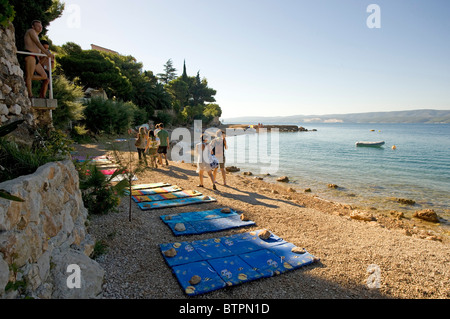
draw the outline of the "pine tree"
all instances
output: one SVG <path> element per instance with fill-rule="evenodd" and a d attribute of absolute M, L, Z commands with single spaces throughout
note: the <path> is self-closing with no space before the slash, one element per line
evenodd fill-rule
<path fill-rule="evenodd" d="M 184 82 L 188 84 L 188 76 L 186 70 L 186 64 L 184 59 L 183 71 L 182 78 L 182 79 Z"/>
<path fill-rule="evenodd" d="M 176 78 L 176 72 L 177 70 L 173 67 L 173 63 L 171 59 L 169 59 L 164 66 L 164 73 L 161 73 L 157 74 L 158 79 L 159 77 L 160 82 L 164 84 L 168 84 L 168 83 Z"/>

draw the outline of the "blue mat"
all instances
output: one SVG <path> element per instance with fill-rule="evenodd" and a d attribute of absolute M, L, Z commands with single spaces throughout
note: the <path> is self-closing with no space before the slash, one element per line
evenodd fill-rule
<path fill-rule="evenodd" d="M 235 211 L 231 209 L 231 213 L 222 213 L 220 209 L 211 210 L 167 215 L 161 216 L 162 221 L 167 224 L 175 236 L 201 234 L 205 233 L 221 231 L 236 228 L 255 225 L 254 221 L 242 221 L 239 214 Z M 183 224 L 186 229 L 183 231 L 177 231 L 174 227 L 178 224 Z"/>
<path fill-rule="evenodd" d="M 187 242 L 182 243 L 164 244 L 160 245 L 161 252 L 162 252 L 165 259 L 169 266 L 173 266 L 205 260 L 195 249 L 192 244 Z M 177 253 L 175 257 L 168 257 L 164 255 L 164 252 L 174 248 Z"/>
<path fill-rule="evenodd" d="M 202 261 L 173 267 L 173 272 L 177 278 L 184 291 L 188 295 L 193 296 L 220 289 L 225 287 L 226 283 L 222 279 L 207 261 Z M 202 280 L 198 285 L 194 285 L 189 282 L 194 275 L 200 276 Z"/>
<path fill-rule="evenodd" d="M 146 211 L 144 210 L 160 209 L 165 208 L 182 206 L 196 204 L 208 203 L 218 201 L 214 198 L 209 196 L 199 196 L 195 197 L 190 197 L 174 199 L 161 201 L 151 202 L 147 202 L 137 203 L 140 209 Z"/>
<path fill-rule="evenodd" d="M 308 252 L 300 253 L 292 253 L 293 244 L 285 241 L 274 234 L 267 240 L 260 239 L 258 235 L 262 230 L 223 237 L 188 242 L 165 244 L 159 245 L 163 257 L 177 279 L 184 292 L 189 296 L 193 296 L 209 292 L 229 286 L 237 285 L 266 277 L 270 277 L 300 268 L 314 262 L 315 257 Z M 163 253 L 172 248 L 176 250 L 177 256 L 169 257 Z M 201 280 L 197 283 L 188 282 L 195 276 L 199 276 Z"/>
<path fill-rule="evenodd" d="M 236 256 L 232 256 L 227 258 L 221 258 L 209 260 L 208 262 L 212 267 L 226 283 L 229 286 L 241 284 L 250 281 L 265 277 L 263 275 L 263 274 L 251 268 L 250 265 L 243 261 L 240 257 Z"/>

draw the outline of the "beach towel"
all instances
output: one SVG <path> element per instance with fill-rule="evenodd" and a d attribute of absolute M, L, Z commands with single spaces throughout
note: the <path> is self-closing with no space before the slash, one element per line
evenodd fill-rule
<path fill-rule="evenodd" d="M 97 167 L 97 168 L 102 170 L 102 169 L 106 170 L 107 169 L 113 169 L 121 167 L 119 166 L 121 165 L 115 163 L 107 164 L 109 163 L 104 163 L 98 162 L 100 163 L 94 165 Z"/>
<path fill-rule="evenodd" d="M 175 192 L 167 193 L 151 195 L 137 196 L 132 196 L 132 199 L 137 203 L 147 202 L 151 202 L 167 200 L 192 197 L 199 196 L 203 195 L 203 194 L 195 190 L 182 190 Z"/>
<path fill-rule="evenodd" d="M 193 296 L 209 292 L 229 286 L 237 285 L 266 277 L 270 277 L 300 268 L 314 262 L 315 257 L 303 249 L 301 254 L 291 250 L 297 246 L 284 240 L 273 234 L 266 240 L 261 239 L 258 235 L 262 230 L 228 236 L 180 243 L 161 244 L 160 249 L 163 257 L 175 276 L 186 295 Z M 165 254 L 171 249 L 172 254 Z M 259 241 L 266 241 L 266 245 Z M 192 281 L 195 276 L 197 281 Z"/>
<path fill-rule="evenodd" d="M 105 170 L 100 170 L 101 173 L 105 175 L 114 175 L 112 174 L 116 173 L 117 169 L 103 169 Z M 128 171 L 124 170 L 120 173 L 123 174 L 124 174 Z"/>
<path fill-rule="evenodd" d="M 108 156 L 104 155 L 105 156 L 88 156 L 74 155 L 76 156 L 72 156 L 72 159 L 77 161 L 78 162 L 84 162 L 88 160 L 92 161 L 93 162 L 111 162 L 112 160 L 113 159 Z"/>
<path fill-rule="evenodd" d="M 208 203 L 217 201 L 216 199 L 209 196 L 197 196 L 195 197 L 191 197 L 174 199 L 161 201 L 150 202 L 146 202 L 138 203 L 139 208 L 142 210 L 162 209 L 163 208 L 182 206 L 194 204 Z"/>
<path fill-rule="evenodd" d="M 169 186 L 172 184 L 161 182 L 157 182 L 159 183 L 142 184 L 134 185 L 130 188 L 133 190 L 141 190 L 148 189 L 157 188 Z"/>
<path fill-rule="evenodd" d="M 131 194 L 134 196 L 154 195 L 156 194 L 176 192 L 179 191 L 183 190 L 182 189 L 181 187 L 174 185 L 172 186 L 162 187 L 150 189 L 144 189 L 132 190 Z M 125 194 L 129 195 L 130 194 L 128 190 L 126 190 Z"/>
<path fill-rule="evenodd" d="M 159 216 L 162 220 L 171 230 L 175 236 L 188 235 L 194 235 L 212 232 L 216 232 L 231 229 L 255 225 L 255 222 L 251 221 L 242 221 L 239 214 L 233 210 L 229 213 L 225 213 L 221 211 L 221 209 L 212 210 L 166 215 Z M 176 229 L 181 225 L 184 230 Z"/>
<path fill-rule="evenodd" d="M 129 177 L 130 176 L 123 174 L 122 174 L 115 176 L 112 180 L 111 178 L 111 182 L 119 182 L 125 179 L 128 179 Z M 133 181 L 139 180 L 138 179 L 134 174 L 131 179 Z"/>

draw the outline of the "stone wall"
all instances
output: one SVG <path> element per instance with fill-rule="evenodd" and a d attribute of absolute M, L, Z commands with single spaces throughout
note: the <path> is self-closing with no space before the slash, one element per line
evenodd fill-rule
<path fill-rule="evenodd" d="M 20 119 L 24 119 L 31 127 L 34 123 L 34 117 L 32 111 L 31 104 L 26 88 L 23 71 L 20 67 L 17 56 L 17 51 L 15 43 L 15 33 L 13 25 L 10 23 L 8 27 L 0 27 L 0 108 L 0 125 Z"/>
<path fill-rule="evenodd" d="M 39 168 L 34 174 L 1 183 L 0 188 L 25 200 L 24 202 L 14 202 L 0 198 L 0 298 L 14 298 L 26 296 L 49 299 L 70 298 L 93 298 L 100 297 L 103 281 L 104 271 L 95 261 L 89 258 L 94 246 L 94 241 L 86 231 L 86 226 L 88 213 L 83 204 L 79 183 L 78 174 L 72 162 L 68 160 L 63 162 L 49 163 Z M 68 272 L 68 267 L 71 263 L 80 267 L 81 288 L 68 289 L 67 280 L 72 273 Z M 17 289 L 4 290 L 7 285 L 15 282 L 24 284 L 26 288 L 24 293 Z"/>

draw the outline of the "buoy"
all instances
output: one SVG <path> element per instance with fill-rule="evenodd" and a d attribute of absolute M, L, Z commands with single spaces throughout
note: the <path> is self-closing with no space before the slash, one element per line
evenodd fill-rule
<path fill-rule="evenodd" d="M 397 148 L 394 144 L 392 147 L 393 150 L 396 150 Z"/>

